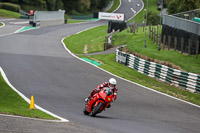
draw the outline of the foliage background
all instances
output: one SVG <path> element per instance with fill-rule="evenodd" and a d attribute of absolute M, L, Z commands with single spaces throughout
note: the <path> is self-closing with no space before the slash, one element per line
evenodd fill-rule
<path fill-rule="evenodd" d="M 112 1 L 110 0 L 0 0 L 0 2 L 8 2 L 12 3 L 19 4 L 22 9 L 26 11 L 33 10 L 47 10 L 51 11 L 54 10 L 63 9 L 65 10 L 67 14 L 74 14 L 74 15 L 82 13 L 83 15 L 84 13 L 86 14 L 89 12 L 93 12 L 101 10 L 110 2 Z"/>

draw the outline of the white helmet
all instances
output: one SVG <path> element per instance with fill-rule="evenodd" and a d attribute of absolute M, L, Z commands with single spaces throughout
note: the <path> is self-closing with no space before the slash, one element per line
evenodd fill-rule
<path fill-rule="evenodd" d="M 114 78 L 110 78 L 109 81 L 109 87 L 112 89 L 114 89 L 115 85 L 116 87 L 117 82 Z"/>

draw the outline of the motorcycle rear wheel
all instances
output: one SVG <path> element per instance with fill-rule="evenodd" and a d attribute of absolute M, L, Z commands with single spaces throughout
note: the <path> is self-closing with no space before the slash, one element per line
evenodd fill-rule
<path fill-rule="evenodd" d="M 97 113 L 99 113 L 101 108 L 104 104 L 101 102 L 96 106 L 97 107 L 93 109 L 91 115 L 93 117 L 95 117 Z"/>

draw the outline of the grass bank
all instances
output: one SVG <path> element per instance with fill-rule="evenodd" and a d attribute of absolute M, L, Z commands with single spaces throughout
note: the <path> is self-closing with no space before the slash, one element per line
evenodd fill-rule
<path fill-rule="evenodd" d="M 105 37 L 107 34 L 106 32 L 107 26 L 100 26 L 84 32 L 74 35 L 73 35 L 68 38 L 64 39 L 64 42 L 69 45 L 66 46 L 74 53 L 79 54 L 83 54 L 84 52 L 84 48 L 87 44 L 87 49 L 88 53 L 96 52 L 101 51 L 103 51 L 104 47 Z M 78 39 L 80 41 L 77 41 L 77 37 Z"/>
<path fill-rule="evenodd" d="M 110 54 L 106 55 L 84 56 L 79 56 L 81 57 L 92 58 L 100 61 L 104 63 L 100 67 L 106 70 L 119 76 L 132 81 L 159 91 L 190 102 L 195 104 L 200 105 L 200 96 L 199 94 L 195 94 L 179 88 L 174 87 L 162 82 L 158 81 L 155 79 L 142 74 L 132 69 L 120 64 L 115 61 L 115 54 Z M 114 43 L 115 45 L 126 44 L 127 44 L 130 49 L 134 50 L 136 49 L 139 53 L 141 52 L 144 54 L 150 55 L 155 54 L 154 57 L 159 57 L 164 56 L 161 58 L 177 58 L 176 62 L 183 62 L 179 64 L 184 64 L 186 60 L 190 60 L 187 58 L 193 58 L 193 57 L 181 54 L 172 50 L 168 51 L 169 50 L 161 51 L 157 51 L 157 46 L 151 40 L 147 38 L 147 47 L 145 50 L 144 45 L 144 34 L 140 28 L 139 32 L 134 35 L 125 31 L 118 33 L 113 37 Z M 97 46 L 101 46 L 102 48 L 99 48 L 103 50 L 104 36 L 105 38 L 105 30 L 108 28 L 105 26 L 100 26 L 81 33 L 76 35 L 71 36 L 65 39 L 65 43 L 68 48 L 74 53 L 82 53 L 85 44 L 88 44 L 88 47 L 98 48 L 99 49 Z M 185 60 L 179 60 L 179 57 L 185 58 Z M 104 34 L 95 35 L 99 33 L 98 32 L 101 32 Z M 168 56 L 172 53 L 171 52 L 175 54 L 172 56 Z M 82 41 L 75 41 L 77 40 L 84 40 Z M 98 51 L 94 49 L 93 49 L 92 51 Z M 190 65 L 189 65 L 189 67 L 194 67 Z M 91 41 L 91 40 L 95 40 L 96 41 Z M 87 40 L 87 42 L 84 41 Z M 103 39 L 98 39 L 101 38 Z"/>
<path fill-rule="evenodd" d="M 200 72 L 200 60 L 195 58 L 193 55 L 189 56 L 189 55 L 182 54 L 176 51 L 172 50 L 164 50 L 158 51 L 158 45 L 154 44 L 152 40 L 148 38 L 148 32 L 147 35 L 147 46 L 148 47 L 144 48 L 144 37 L 145 33 L 143 32 L 143 28 L 139 28 L 139 31 L 135 33 L 137 34 L 127 33 L 127 30 L 115 34 L 112 39 L 113 41 L 113 45 L 118 46 L 122 44 L 126 44 L 130 52 L 136 52 L 140 54 L 144 55 L 153 59 L 156 59 L 162 61 L 166 61 L 172 63 L 177 66 L 181 68 L 185 71 L 199 74 Z M 67 46 L 73 53 L 82 54 L 84 53 L 84 48 L 86 44 L 88 49 L 87 48 L 88 53 L 96 52 L 99 51 L 103 51 L 104 47 L 105 37 L 107 35 L 106 30 L 107 30 L 107 26 L 101 26 L 94 28 L 76 35 L 73 35 L 68 38 L 67 37 L 64 41 L 67 45 Z M 76 42 L 77 38 L 82 41 L 77 41 Z"/>
<path fill-rule="evenodd" d="M 0 27 L 4 24 L 0 22 Z"/>
<path fill-rule="evenodd" d="M 130 52 L 136 52 L 151 58 L 153 59 L 157 59 L 161 61 L 166 61 L 172 63 L 177 66 L 181 67 L 184 71 L 200 74 L 200 60 L 195 58 L 195 56 L 193 55 L 189 56 L 191 55 L 181 54 L 180 52 L 173 50 L 164 50 L 158 51 L 158 45 L 155 44 L 152 40 L 148 38 L 148 33 L 147 36 L 147 46 L 148 47 L 144 48 L 144 37 L 145 33 L 144 33 L 142 28 L 139 28 L 139 32 L 138 32 L 134 35 L 125 31 L 115 34 L 113 38 L 114 44 L 115 45 L 127 44 L 126 45 Z"/>
<path fill-rule="evenodd" d="M 11 11 L 6 10 L 4 9 L 0 9 L 0 17 L 4 17 L 15 18 L 20 18 L 21 14 Z"/>
<path fill-rule="evenodd" d="M 48 119 L 54 120 L 57 119 L 41 111 L 36 109 L 37 110 L 30 110 L 29 108 L 29 104 L 23 99 L 14 91 L 10 88 L 4 80 L 0 73 L 0 113 L 5 114 L 17 115 L 22 116 L 35 118 Z"/>

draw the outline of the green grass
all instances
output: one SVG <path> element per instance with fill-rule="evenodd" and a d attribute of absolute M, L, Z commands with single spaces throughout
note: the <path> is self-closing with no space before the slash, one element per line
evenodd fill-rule
<path fill-rule="evenodd" d="M 116 9 L 117 9 L 120 4 L 120 0 L 114 0 L 114 2 L 112 6 L 107 12 L 112 12 Z"/>
<path fill-rule="evenodd" d="M 146 9 L 146 4 L 147 6 L 146 0 L 143 0 L 144 4 L 144 8 L 139 12 L 141 13 L 138 14 L 128 22 L 132 23 L 130 22 L 136 21 L 138 23 L 142 23 L 144 19 L 143 19 L 145 14 L 147 13 L 143 10 Z M 159 14 L 160 11 L 157 9 L 157 4 L 158 0 L 148 0 L 148 12 L 151 11 L 155 13 Z"/>
<path fill-rule="evenodd" d="M 153 78 L 151 78 L 136 71 L 123 65 L 116 62 L 115 59 L 116 54 L 106 54 L 108 55 L 103 55 L 85 56 L 81 56 L 79 57 L 83 57 L 95 59 L 100 61 L 104 63 L 102 64 L 104 65 L 98 66 L 114 74 L 119 76 L 137 83 L 142 85 L 153 89 L 167 94 L 184 100 L 195 104 L 200 105 L 200 96 L 199 94 L 195 94 L 185 90 L 171 86 L 165 83 L 159 81 Z"/>
<path fill-rule="evenodd" d="M 158 51 L 158 45 L 154 44 L 154 42 L 150 39 L 148 37 L 148 33 L 147 36 L 147 46 L 148 47 L 144 48 L 144 35 L 145 35 L 141 28 L 139 28 L 139 32 L 134 35 L 125 31 L 115 34 L 113 38 L 114 44 L 115 45 L 117 45 L 126 44 L 128 49 L 132 52 L 136 52 L 149 57 L 163 61 L 167 61 L 179 66 L 184 70 L 188 72 L 191 72 L 199 74 L 200 72 L 200 60 L 198 59 L 196 59 L 194 55 L 189 56 L 189 55 L 182 54 L 177 51 L 171 50 L 164 50 Z"/>
<path fill-rule="evenodd" d="M 67 22 L 69 24 L 73 23 L 77 23 L 86 22 L 81 20 L 68 19 Z"/>
<path fill-rule="evenodd" d="M 11 11 L 6 10 L 4 9 L 0 9 L 0 17 L 4 17 L 15 18 L 20 18 L 21 14 Z"/>
<path fill-rule="evenodd" d="M 37 110 L 30 110 L 29 108 L 29 104 L 23 99 L 14 91 L 8 86 L 1 75 L 0 73 L 0 113 L 6 114 L 17 115 L 21 116 L 37 118 L 48 119 L 57 119 L 41 111 L 36 109 Z"/>
<path fill-rule="evenodd" d="M 106 32 L 107 26 L 99 26 L 84 32 L 80 33 L 76 35 L 73 35 L 65 39 L 64 40 L 65 44 L 68 44 L 66 45 L 73 53 L 82 54 L 84 53 L 84 46 L 87 45 L 88 45 L 88 53 L 90 53 L 94 52 L 103 51 L 104 47 L 105 37 L 107 34 Z"/>
<path fill-rule="evenodd" d="M 0 21 L 0 26 L 2 26 L 3 25 Z"/>

